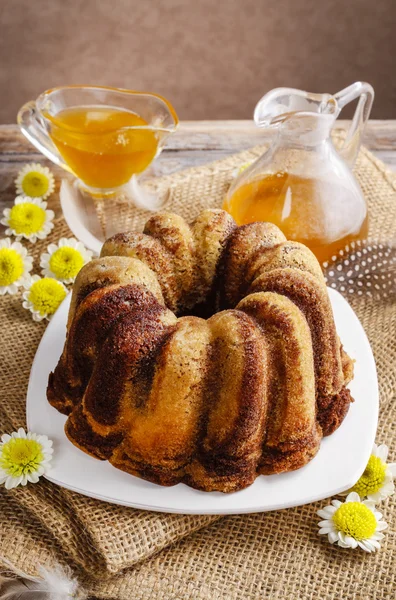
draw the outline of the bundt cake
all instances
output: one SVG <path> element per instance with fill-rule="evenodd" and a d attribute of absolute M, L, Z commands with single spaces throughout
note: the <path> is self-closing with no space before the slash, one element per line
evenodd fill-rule
<path fill-rule="evenodd" d="M 322 270 L 312 252 L 300 243 L 288 241 L 274 224 L 260 222 L 238 227 L 225 210 L 205 210 L 190 227 L 178 214 L 158 213 L 148 220 L 143 233 L 117 234 L 105 242 L 100 256 L 81 269 L 73 288 L 65 349 L 54 372 L 50 375 L 47 394 L 49 402 L 68 417 L 65 430 L 72 443 L 96 458 L 108 460 L 116 467 L 157 484 L 170 485 L 183 482 L 199 490 L 232 492 L 250 485 L 259 474 L 270 474 L 299 469 L 317 454 L 322 436 L 331 434 L 341 423 L 352 399 L 346 386 L 353 376 L 352 361 L 343 350 L 338 338 Z"/>

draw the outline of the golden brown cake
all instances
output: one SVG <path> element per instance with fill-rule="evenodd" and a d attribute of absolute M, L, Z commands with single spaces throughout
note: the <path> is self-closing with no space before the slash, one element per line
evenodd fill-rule
<path fill-rule="evenodd" d="M 65 429 L 70 440 L 82 450 L 127 472 L 165 486 L 183 482 L 200 490 L 230 492 L 249 486 L 258 475 L 290 471 L 302 467 L 317 454 L 322 436 L 331 434 L 341 423 L 352 399 L 346 386 L 352 377 L 352 362 L 343 351 L 335 329 L 332 311 L 320 266 L 311 251 L 299 243 L 287 241 L 281 231 L 271 223 L 254 223 L 240 227 L 222 210 L 205 210 L 190 227 L 176 214 L 158 213 L 147 222 L 143 233 L 117 234 L 105 242 L 100 257 L 83 267 L 74 285 L 65 348 L 54 373 L 49 376 L 48 401 L 68 417 Z"/>

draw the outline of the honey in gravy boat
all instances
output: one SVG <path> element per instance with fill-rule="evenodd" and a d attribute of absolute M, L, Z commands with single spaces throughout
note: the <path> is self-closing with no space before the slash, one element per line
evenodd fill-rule
<path fill-rule="evenodd" d="M 23 106 L 18 114 L 18 122 L 24 135 L 44 154 L 54 162 L 73 174 L 78 178 L 84 189 L 98 195 L 111 195 L 119 188 L 130 181 L 133 176 L 143 172 L 160 152 L 168 135 L 176 129 L 178 122 L 177 115 L 168 101 L 156 94 L 95 86 L 67 86 L 53 89 L 41 94 L 38 99 Z"/>
<path fill-rule="evenodd" d="M 255 112 L 255 122 L 260 126 L 266 126 L 274 130 L 273 142 L 261 158 L 240 174 L 229 190 L 223 206 L 234 218 L 239 225 L 256 221 L 269 221 L 279 226 L 287 238 L 304 243 L 315 253 L 320 262 L 324 262 L 352 241 L 366 238 L 368 231 L 367 206 L 360 188 L 351 170 L 358 152 L 364 125 L 368 118 L 374 94 L 371 86 L 365 83 L 356 83 L 333 96 L 326 94 L 310 94 L 301 91 L 281 88 L 270 92 L 258 103 Z M 331 130 L 342 107 L 357 97 L 359 100 L 354 119 L 341 149 L 336 151 L 330 136 Z"/>
<path fill-rule="evenodd" d="M 95 188 L 116 188 L 128 182 L 132 176 L 145 170 L 155 157 L 159 141 L 155 131 L 149 128 L 147 121 L 135 113 L 115 107 L 105 106 L 85 106 L 69 108 L 62 110 L 52 117 L 52 125 L 49 135 L 66 163 L 76 176 L 89 186 Z"/>

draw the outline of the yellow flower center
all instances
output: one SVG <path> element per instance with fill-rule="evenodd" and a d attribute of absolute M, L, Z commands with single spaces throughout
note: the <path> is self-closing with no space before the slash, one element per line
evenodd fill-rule
<path fill-rule="evenodd" d="M 372 511 L 364 504 L 357 502 L 347 502 L 349 503 L 342 504 L 333 515 L 333 521 L 337 529 L 347 535 L 359 540 L 368 539 L 375 533 L 377 525 L 376 519 Z"/>
<path fill-rule="evenodd" d="M 66 291 L 61 283 L 51 278 L 44 278 L 33 283 L 29 292 L 29 301 L 32 303 L 34 310 L 38 311 L 41 315 L 50 315 L 54 313 L 66 296 Z"/>
<path fill-rule="evenodd" d="M 39 232 L 45 223 L 46 217 L 45 210 L 39 206 L 29 202 L 25 202 L 20 204 L 16 204 L 12 207 L 9 218 L 9 226 L 14 230 L 17 235 L 22 234 L 30 235 Z"/>
<path fill-rule="evenodd" d="M 36 471 L 44 457 L 41 444 L 35 440 L 30 440 L 22 438 L 13 438 L 2 446 L 0 453 L 0 467 L 10 475 L 16 477 Z"/>
<path fill-rule="evenodd" d="M 14 248 L 2 248 L 0 251 L 0 286 L 7 286 L 17 281 L 22 275 L 24 271 L 24 264 L 21 256 Z"/>
<path fill-rule="evenodd" d="M 366 468 L 364 472 L 358 481 L 353 487 L 352 490 L 358 493 L 360 497 L 362 497 L 378 492 L 381 488 L 384 482 L 386 474 L 386 465 L 378 456 L 371 455 Z"/>
<path fill-rule="evenodd" d="M 49 188 L 49 182 L 48 177 L 44 174 L 40 172 L 36 171 L 29 171 L 23 178 L 21 185 L 25 195 L 31 197 L 40 197 L 44 196 L 47 192 Z"/>
<path fill-rule="evenodd" d="M 76 276 L 84 264 L 84 260 L 80 252 L 74 248 L 68 247 L 61 247 L 53 253 L 49 261 L 49 265 L 52 272 L 59 279 L 68 279 L 76 277 Z"/>

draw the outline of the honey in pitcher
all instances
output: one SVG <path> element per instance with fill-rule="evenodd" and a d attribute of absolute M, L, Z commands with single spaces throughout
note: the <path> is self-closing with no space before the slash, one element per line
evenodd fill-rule
<path fill-rule="evenodd" d="M 147 122 L 137 114 L 126 110 L 108 106 L 84 106 L 64 109 L 51 117 L 52 127 L 49 135 L 72 172 L 88 186 L 94 188 L 116 188 L 128 182 L 134 174 L 140 173 L 149 165 L 156 155 L 158 144 L 158 139 L 154 130 L 147 127 Z"/>
<path fill-rule="evenodd" d="M 278 226 L 289 240 L 299 241 L 309 247 L 321 263 L 327 260 L 352 241 L 366 238 L 368 231 L 367 209 L 364 201 L 354 189 L 330 181 L 305 178 L 283 172 L 278 172 L 242 185 L 225 201 L 223 208 L 231 214 L 238 225 L 259 221 L 268 221 Z"/>

